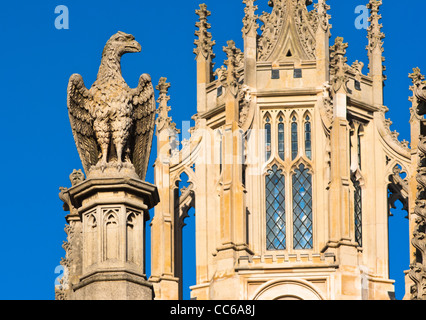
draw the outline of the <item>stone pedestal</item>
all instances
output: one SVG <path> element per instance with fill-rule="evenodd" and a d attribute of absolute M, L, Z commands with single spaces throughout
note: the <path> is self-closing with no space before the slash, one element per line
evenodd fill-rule
<path fill-rule="evenodd" d="M 64 262 L 69 271 L 67 290 L 62 297 L 72 300 L 153 300 L 153 285 L 147 281 L 145 273 L 145 223 L 149 218 L 148 210 L 154 207 L 159 201 L 157 189 L 154 185 L 132 178 L 114 178 L 88 179 L 63 192 L 68 199 L 71 213 L 66 220 L 73 223 L 73 229 L 80 232 L 69 231 L 68 243 L 64 246 L 67 252 L 67 257 Z"/>

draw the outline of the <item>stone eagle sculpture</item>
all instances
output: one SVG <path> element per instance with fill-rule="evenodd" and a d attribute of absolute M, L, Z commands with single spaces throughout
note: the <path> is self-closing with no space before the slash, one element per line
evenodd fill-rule
<path fill-rule="evenodd" d="M 141 180 L 145 179 L 153 137 L 156 109 L 154 91 L 150 76 L 146 74 L 141 75 L 137 88 L 129 88 L 122 76 L 121 69 L 121 58 L 123 54 L 141 52 L 141 47 L 132 35 L 119 32 L 109 39 L 103 51 L 101 63 L 97 77 L 91 88 L 87 89 L 81 75 L 77 74 L 72 75 L 69 80 L 67 101 L 70 121 L 73 134 L 83 167 L 88 177 L 95 172 L 102 174 L 106 169 L 120 172 L 123 167 L 134 171 Z"/>

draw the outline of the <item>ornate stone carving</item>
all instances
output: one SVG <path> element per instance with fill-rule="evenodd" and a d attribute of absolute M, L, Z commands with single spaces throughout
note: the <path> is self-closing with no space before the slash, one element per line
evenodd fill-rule
<path fill-rule="evenodd" d="M 253 27 L 256 31 L 259 27 L 257 23 L 258 15 L 255 14 L 258 9 L 258 6 L 253 4 L 257 0 L 243 0 L 243 3 L 247 5 L 246 6 L 244 10 L 245 11 L 245 15 L 243 19 L 243 24 L 244 26 L 242 30 L 243 34 L 248 34 Z"/>
<path fill-rule="evenodd" d="M 416 248 L 416 253 L 413 261 L 410 267 L 409 277 L 414 283 L 411 289 L 411 299 L 416 300 L 426 300 L 426 132 L 421 129 L 418 146 L 418 155 L 419 159 L 416 180 L 418 184 L 418 190 L 416 200 L 416 206 L 414 210 L 415 224 L 412 241 L 412 245 Z M 412 88 L 414 95 L 417 99 L 418 106 L 416 112 L 420 120 L 424 124 L 420 127 L 424 127 L 425 121 L 423 117 L 426 112 L 424 105 L 426 101 L 424 94 L 426 86 L 423 76 L 417 67 L 410 76 L 413 81 L 413 86 Z"/>
<path fill-rule="evenodd" d="M 109 173 L 120 170 L 124 167 L 131 172 L 135 172 L 140 179 L 144 180 L 148 164 L 152 141 L 155 117 L 155 105 L 154 92 L 150 76 L 145 73 L 140 77 L 138 87 L 134 89 L 130 89 L 124 80 L 121 73 L 121 58 L 123 54 L 141 51 L 141 47 L 133 36 L 119 31 L 109 39 L 103 51 L 102 59 L 97 78 L 91 89 L 87 89 L 81 76 L 76 74 L 71 76 L 68 87 L 68 107 L 70 120 L 77 148 L 85 171 L 88 176 L 102 174 L 106 168 L 110 169 Z"/>
<path fill-rule="evenodd" d="M 157 102 L 159 105 L 157 112 L 158 116 L 156 120 L 156 126 L 157 133 L 161 131 L 166 128 L 176 131 L 180 131 L 176 128 L 176 124 L 172 120 L 168 113 L 172 108 L 167 104 L 170 99 L 170 96 L 168 96 L 168 91 L 171 85 L 170 83 L 167 83 L 167 78 L 161 77 L 158 84 L 156 88 L 160 93 Z"/>
<path fill-rule="evenodd" d="M 413 86 L 410 88 L 413 92 L 414 97 L 417 99 L 417 110 L 415 110 L 418 115 L 418 116 L 422 116 L 426 114 L 426 85 L 425 76 L 422 75 L 419 68 L 414 68 L 413 73 L 409 75 L 409 78 L 411 78 L 413 82 Z"/>
<path fill-rule="evenodd" d="M 388 200 L 389 202 L 389 207 L 394 209 L 396 208 L 395 203 L 398 199 L 403 205 L 403 210 L 408 211 L 408 196 L 409 192 L 408 187 L 408 182 L 407 178 L 403 179 L 401 176 L 402 170 L 397 164 L 392 170 L 392 174 L 389 179 L 390 182 L 389 187 L 390 195 Z M 390 210 L 389 213 L 390 215 Z"/>
<path fill-rule="evenodd" d="M 322 0 L 315 4 L 314 5 L 318 13 L 318 22 L 324 32 L 328 32 L 331 28 L 332 27 L 329 21 L 331 17 L 328 13 L 328 10 L 330 10 L 330 6 L 325 2 L 328 0 Z"/>
<path fill-rule="evenodd" d="M 382 0 L 370 0 L 367 6 L 368 9 L 370 9 L 370 15 L 369 20 L 370 24 L 368 28 L 368 37 L 367 35 L 368 41 L 367 50 L 370 57 L 370 61 L 372 60 L 371 57 L 373 53 L 377 46 L 382 54 L 384 50 L 383 45 L 383 39 L 385 38 L 385 34 L 381 30 L 383 25 L 379 23 L 382 17 L 379 13 L 380 6 L 382 5 Z M 383 80 L 386 80 L 386 76 L 383 74 Z M 384 62 L 386 58 L 382 57 L 382 62 Z M 387 67 L 383 66 L 383 71 L 385 71 Z M 370 72 L 372 67 L 369 66 Z"/>
<path fill-rule="evenodd" d="M 346 72 L 350 67 L 346 64 L 347 60 L 346 56 L 346 51 L 348 44 L 343 42 L 344 38 L 340 37 L 335 38 L 335 43 L 330 49 L 330 72 L 332 77 L 331 82 L 332 93 L 334 94 L 340 91 L 347 92 L 348 89 L 346 85 L 349 80 L 348 76 Z"/>
<path fill-rule="evenodd" d="M 383 17 L 379 13 L 380 6 L 382 5 L 382 0 L 369 0 L 371 1 L 367 4 L 367 8 L 370 9 L 370 15 L 369 20 L 370 24 L 368 30 L 368 35 L 369 43 L 366 49 L 371 53 L 378 45 L 383 52 L 383 39 L 385 38 L 385 34 L 381 30 L 383 25 L 378 22 Z"/>
<path fill-rule="evenodd" d="M 197 55 L 202 54 L 206 60 L 209 56 L 212 60 L 215 56 L 213 52 L 213 46 L 215 45 L 215 41 L 212 40 L 212 35 L 208 31 L 212 26 L 207 22 L 207 18 L 211 15 L 211 12 L 207 10 L 207 4 L 200 4 L 200 9 L 195 11 L 199 17 L 199 21 L 195 24 L 200 29 L 194 32 L 198 39 L 195 40 L 194 43 L 196 47 L 193 52 Z"/>
<path fill-rule="evenodd" d="M 361 81 L 363 66 L 364 68 L 364 63 L 357 60 L 352 64 L 351 68 L 355 75 L 355 80 L 359 81 L 359 82 Z"/>
<path fill-rule="evenodd" d="M 320 18 L 317 10 L 308 11 L 306 6 L 312 4 L 312 1 L 300 0 L 274 0 L 268 3 L 273 8 L 271 13 L 263 12 L 259 19 L 263 24 L 261 27 L 262 34 L 259 39 L 258 46 L 258 57 L 260 61 L 266 61 L 270 59 L 275 48 L 280 45 L 280 40 L 285 38 L 284 33 L 290 31 L 285 26 L 286 21 L 292 21 L 289 23 L 294 23 L 297 32 L 297 36 L 301 45 L 305 59 L 311 60 L 315 59 L 315 51 L 316 45 L 315 34 L 320 22 Z M 286 48 L 279 48 L 283 50 Z"/>
<path fill-rule="evenodd" d="M 239 125 L 242 127 L 245 123 L 247 120 L 252 99 L 251 92 L 249 87 L 245 85 L 243 85 L 239 93 L 239 107 L 240 111 L 239 118 Z"/>
<path fill-rule="evenodd" d="M 83 173 L 81 169 L 77 170 L 74 169 L 70 176 L 70 180 L 73 187 L 74 186 L 84 181 L 85 179 L 84 173 Z"/>
<path fill-rule="evenodd" d="M 227 47 L 223 47 L 223 51 L 227 54 L 227 60 L 223 63 L 227 66 L 226 79 L 226 86 L 228 90 L 231 90 L 232 95 L 236 95 L 238 90 L 239 85 L 239 81 L 237 70 L 241 63 L 241 54 L 242 56 L 241 50 L 236 47 L 234 41 L 231 40 L 227 42 Z"/>

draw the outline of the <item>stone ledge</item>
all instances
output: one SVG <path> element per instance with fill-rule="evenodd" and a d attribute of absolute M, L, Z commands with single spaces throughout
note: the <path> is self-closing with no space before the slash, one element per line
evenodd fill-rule
<path fill-rule="evenodd" d="M 152 184 L 139 180 L 131 178 L 104 178 L 100 179 L 88 179 L 66 191 L 69 193 L 72 203 L 75 208 L 80 208 L 82 204 L 83 199 L 87 199 L 89 196 L 98 192 L 117 191 L 125 191 L 136 195 L 142 198 L 149 209 L 153 208 L 160 201 L 158 191 L 156 186 Z"/>
<path fill-rule="evenodd" d="M 145 287 L 152 288 L 153 286 L 148 280 L 147 282 L 146 276 L 139 274 L 127 271 L 128 270 L 98 270 L 100 271 L 95 271 L 80 278 L 80 282 L 77 284 L 72 286 L 73 290 L 76 291 L 84 287 L 96 282 L 122 281 L 134 283 Z"/>
<path fill-rule="evenodd" d="M 251 268 L 256 267 L 266 268 L 270 267 L 274 268 L 279 267 L 286 267 L 305 266 L 309 267 L 316 266 L 322 266 L 327 267 L 335 265 L 336 259 L 335 255 L 332 253 L 315 254 L 313 253 L 287 253 L 285 254 L 276 254 L 247 256 L 243 256 L 239 258 L 238 264 L 238 268 Z"/>

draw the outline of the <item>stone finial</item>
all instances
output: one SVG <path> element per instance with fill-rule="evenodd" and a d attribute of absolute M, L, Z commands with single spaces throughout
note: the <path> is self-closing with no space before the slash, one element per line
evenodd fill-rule
<path fill-rule="evenodd" d="M 213 46 L 215 45 L 215 41 L 212 40 L 212 35 L 208 31 L 212 26 L 207 22 L 207 18 L 211 15 L 211 12 L 207 10 L 207 4 L 200 4 L 200 9 L 196 10 L 196 13 L 199 17 L 199 21 L 195 23 L 199 30 L 195 31 L 195 35 L 199 38 L 194 41 L 195 47 L 194 52 L 198 57 L 201 53 L 205 59 L 210 57 L 213 59 L 215 56 L 213 52 Z"/>
<path fill-rule="evenodd" d="M 359 82 L 361 81 L 363 66 L 364 68 L 364 63 L 357 60 L 355 61 L 354 61 L 351 67 L 353 71 L 355 74 L 355 80 L 359 81 Z"/>
<path fill-rule="evenodd" d="M 382 4 L 382 0 L 370 0 L 367 6 L 368 9 L 370 9 L 370 15 L 369 20 L 370 24 L 368 28 L 368 37 L 367 35 L 368 41 L 367 50 L 370 57 L 370 62 L 373 54 L 376 48 L 379 48 L 380 56 L 384 52 L 383 43 L 383 39 L 385 38 L 385 34 L 381 31 L 384 26 L 378 22 L 383 18 L 379 13 L 380 7 Z M 384 74 L 382 79 L 386 80 L 386 76 Z M 384 62 L 386 58 L 382 57 L 382 62 Z M 383 71 L 385 71 L 387 67 L 383 66 Z"/>
<path fill-rule="evenodd" d="M 72 186 L 74 186 L 84 181 L 85 179 L 85 177 L 81 169 L 78 170 L 74 169 L 72 173 L 71 173 L 69 177 L 71 182 Z"/>
<path fill-rule="evenodd" d="M 318 12 L 319 24 L 325 33 L 326 32 L 330 30 L 332 26 L 329 22 L 331 17 L 328 13 L 329 9 L 330 11 L 330 6 L 325 2 L 328 0 L 319 0 L 314 6 Z"/>
<path fill-rule="evenodd" d="M 223 51 L 225 52 L 227 56 L 227 60 L 223 63 L 227 66 L 227 76 L 226 78 L 227 82 L 226 85 L 232 88 L 237 88 L 238 84 L 237 69 L 241 59 L 241 50 L 236 47 L 234 42 L 235 41 L 231 40 L 227 42 L 227 47 L 223 47 Z"/>
<path fill-rule="evenodd" d="M 333 75 L 334 75 L 331 81 L 332 91 L 333 94 L 343 90 L 347 92 L 346 84 L 348 81 L 348 77 L 346 73 L 348 68 L 346 55 L 346 49 L 348 48 L 348 44 L 343 42 L 344 39 L 342 37 L 338 37 L 335 39 L 335 43 L 330 49 L 331 66 Z"/>
<path fill-rule="evenodd" d="M 245 17 L 243 18 L 243 22 L 244 26 L 242 30 L 244 35 L 248 34 L 252 29 L 256 30 L 260 27 L 257 23 L 258 15 L 256 15 L 256 11 L 258 10 L 258 6 L 253 4 L 256 0 L 243 0 L 243 3 L 247 5 L 246 6 L 244 10 L 245 12 Z"/>
<path fill-rule="evenodd" d="M 413 68 L 413 73 L 409 74 L 409 78 L 412 79 L 413 85 L 417 86 L 421 85 L 421 83 L 425 80 L 425 76 L 421 74 L 421 72 L 420 68 L 416 67 L 417 68 Z"/>
<path fill-rule="evenodd" d="M 157 103 L 159 104 L 157 111 L 158 116 L 156 120 L 157 129 L 156 130 L 157 136 L 160 131 L 169 128 L 177 132 L 176 125 L 172 120 L 168 113 L 172 109 L 168 104 L 169 99 L 170 101 L 170 96 L 168 95 L 168 91 L 171 86 L 171 84 L 167 82 L 167 78 L 161 77 L 158 84 L 156 88 L 160 93 Z"/>
<path fill-rule="evenodd" d="M 378 22 L 383 18 L 379 13 L 380 6 L 382 5 L 382 0 L 371 0 L 367 6 L 368 9 L 370 9 L 370 15 L 369 19 L 370 25 L 368 29 L 368 34 L 369 44 L 367 48 L 370 53 L 379 45 L 383 52 L 383 39 L 385 38 L 385 34 L 381 30 L 383 25 Z"/>

